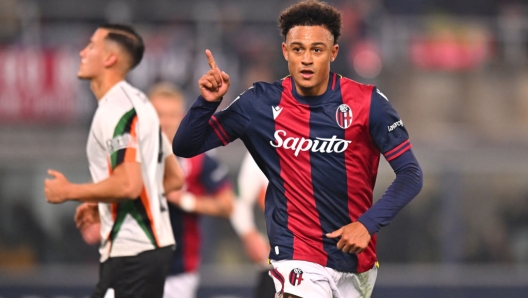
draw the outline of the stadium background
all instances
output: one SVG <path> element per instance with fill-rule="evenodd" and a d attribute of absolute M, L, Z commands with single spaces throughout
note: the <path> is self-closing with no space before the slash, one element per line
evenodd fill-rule
<path fill-rule="evenodd" d="M 379 256 L 381 268 L 373 297 L 527 297 L 528 286 L 528 1 L 470 0 L 350 0 L 328 2 L 337 5 L 343 13 L 343 31 L 338 59 L 332 66 L 334 71 L 362 82 L 375 84 L 388 96 L 409 129 L 415 152 L 424 170 L 425 182 L 423 191 L 393 222 L 379 233 Z M 76 79 L 79 54 L 98 23 L 123 22 L 134 24 L 145 38 L 147 49 L 143 62 L 129 77 L 130 82 L 144 90 L 155 81 L 167 80 L 182 86 L 189 105 L 198 94 L 196 81 L 208 67 L 203 52 L 207 47 L 212 50 L 219 66 L 231 75 L 233 83 L 224 105 L 256 80 L 272 81 L 288 74 L 280 50 L 281 39 L 276 23 L 279 12 L 293 1 L 252 1 L 89 0 L 0 0 L 0 297 L 86 297 L 97 278 L 98 249 L 84 244 L 72 220 L 76 204 L 48 205 L 42 193 L 48 167 L 62 171 L 75 182 L 89 181 L 85 149 L 88 129 L 96 104 L 87 83 Z M 256 270 L 245 255 L 241 244 L 226 221 L 208 219 L 203 221 L 205 242 L 200 297 L 247 297 L 251 292 Z M 230 167 L 230 175 L 235 179 L 244 149 L 238 140 L 227 148 L 216 149 L 216 155 Z M 376 191 L 377 198 L 394 178 L 387 162 L 382 160 Z"/>

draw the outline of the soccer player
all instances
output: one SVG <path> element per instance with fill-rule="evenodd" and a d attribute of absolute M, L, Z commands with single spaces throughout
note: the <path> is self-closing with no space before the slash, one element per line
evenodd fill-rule
<path fill-rule="evenodd" d="M 167 203 L 164 193 L 181 188 L 184 180 L 183 173 L 170 149 L 170 141 L 162 135 L 156 111 L 143 93 L 125 81 L 126 74 L 141 62 L 144 51 L 144 45 L 142 39 L 133 28 L 124 25 L 111 24 L 98 27 L 87 46 L 80 52 L 81 61 L 78 73 L 78 78 L 88 80 L 98 103 L 88 138 L 87 148 L 88 160 L 93 183 L 83 184 L 71 184 L 62 173 L 52 170 L 47 171 L 54 179 L 45 179 L 45 195 L 49 203 L 62 203 L 70 200 L 85 202 L 77 208 L 76 221 L 78 226 L 84 233 L 100 221 L 100 263 L 100 279 L 91 297 L 104 297 L 106 293 L 114 293 L 116 297 L 162 297 L 165 279 L 169 269 L 175 242 L 171 230 Z"/>
<path fill-rule="evenodd" d="M 259 82 L 238 97 L 224 110 L 214 113 L 230 85 L 229 75 L 218 68 L 211 52 L 207 50 L 206 55 L 211 69 L 198 80 L 200 95 L 184 118 L 173 140 L 173 152 L 180 156 L 192 156 L 240 138 L 269 181 L 265 201 L 265 214 L 268 236 L 271 248 L 269 257 L 274 268 L 270 273 L 274 280 L 278 297 L 370 297 L 377 275 L 376 234 L 380 228 L 389 224 L 399 211 L 419 193 L 423 182 L 422 171 L 412 151 L 406 128 L 387 98 L 374 86 L 361 84 L 330 71 L 330 64 L 338 55 L 341 18 L 339 11 L 324 2 L 302 1 L 291 6 L 282 12 L 279 18 L 279 26 L 285 39 L 281 46 L 291 76 L 273 83 Z M 395 179 L 380 199 L 373 205 L 373 191 L 381 153 L 396 173 Z"/>
<path fill-rule="evenodd" d="M 253 262 L 259 265 L 263 269 L 259 273 L 258 280 L 254 290 L 253 298 L 266 298 L 273 297 L 275 293 L 275 289 L 274 284 L 268 273 L 271 266 L 268 264 L 269 244 L 256 227 L 253 214 L 254 205 L 257 204 L 264 211 L 264 205 L 265 191 L 268 184 L 268 180 L 262 172 L 249 153 L 246 153 L 243 159 L 238 176 L 238 182 L 239 198 L 235 203 L 231 219 L 232 226 L 242 241 L 247 254 Z"/>
<path fill-rule="evenodd" d="M 185 183 L 184 190 L 177 192 L 169 192 L 166 197 L 169 202 L 169 213 L 174 237 L 178 244 L 173 254 L 170 271 L 165 283 L 164 298 L 170 298 L 174 297 L 181 298 L 195 298 L 199 283 L 199 275 L 198 271 L 200 261 L 201 239 L 198 221 L 201 215 L 215 216 L 228 218 L 231 213 L 235 197 L 231 183 L 227 177 L 228 171 L 226 167 L 207 154 L 201 154 L 188 159 L 183 158 L 179 159 L 185 174 Z M 149 93 L 149 97 L 158 114 L 163 132 L 167 134 L 172 139 L 184 115 L 184 98 L 180 91 L 173 85 L 168 83 L 158 83 L 152 87 Z"/>

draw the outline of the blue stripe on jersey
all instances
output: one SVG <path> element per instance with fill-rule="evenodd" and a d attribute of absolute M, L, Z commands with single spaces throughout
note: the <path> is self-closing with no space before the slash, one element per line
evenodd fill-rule
<path fill-rule="evenodd" d="M 270 240 L 271 249 L 269 259 L 293 259 L 293 236 L 287 227 L 288 223 L 285 193 L 284 182 L 280 176 L 280 163 L 278 154 L 274 151 L 269 150 L 271 141 L 275 132 L 275 123 L 273 115 L 273 107 L 277 107 L 281 105 L 282 89 L 281 80 L 271 85 L 266 91 L 266 97 L 258 98 L 264 90 L 260 84 L 255 84 L 253 89 L 248 90 L 244 95 L 247 96 L 255 94 L 255 98 L 251 104 L 255 107 L 252 111 L 252 119 L 258 119 L 258 125 L 251 125 L 241 138 L 241 139 L 259 167 L 270 180 L 266 191 L 265 208 L 266 227 L 269 235 L 274 235 Z M 277 250 L 279 255 L 275 254 Z M 278 250 L 274 248 L 277 246 Z"/>

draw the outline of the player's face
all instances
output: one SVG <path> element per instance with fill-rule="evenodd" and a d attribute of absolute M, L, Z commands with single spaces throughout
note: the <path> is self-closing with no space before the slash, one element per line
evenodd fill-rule
<path fill-rule="evenodd" d="M 86 79 L 90 80 L 100 75 L 105 65 L 104 61 L 106 48 L 105 47 L 106 45 L 104 39 L 108 33 L 108 31 L 103 29 L 97 29 L 91 38 L 88 44 L 80 53 L 81 59 L 77 77 L 81 79 Z"/>
<path fill-rule="evenodd" d="M 179 100 L 171 98 L 164 96 L 152 96 L 150 99 L 152 103 L 158 114 L 162 131 L 164 132 L 171 142 L 184 116 L 184 112 L 183 103 Z"/>
<path fill-rule="evenodd" d="M 288 64 L 289 71 L 294 80 L 297 91 L 300 95 L 307 96 L 314 96 L 323 94 L 326 90 L 329 77 L 330 65 L 337 55 L 339 47 L 334 42 L 333 36 L 329 30 L 322 26 L 295 26 L 289 30 L 285 41 L 282 45 L 283 54 Z"/>

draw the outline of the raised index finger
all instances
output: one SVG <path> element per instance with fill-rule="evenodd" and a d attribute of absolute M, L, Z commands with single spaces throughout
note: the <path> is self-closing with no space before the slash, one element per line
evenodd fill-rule
<path fill-rule="evenodd" d="M 215 61 L 211 51 L 208 48 L 205 52 L 207 57 L 208 63 L 212 70 L 218 68 Z"/>

